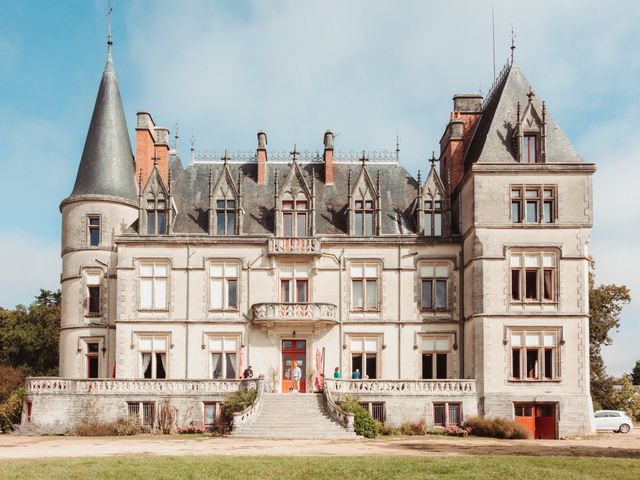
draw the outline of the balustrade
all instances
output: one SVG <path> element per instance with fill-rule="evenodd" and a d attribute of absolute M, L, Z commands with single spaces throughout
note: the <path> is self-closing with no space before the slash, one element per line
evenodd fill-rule
<path fill-rule="evenodd" d="M 252 305 L 252 319 L 255 321 L 283 321 L 290 320 L 327 321 L 332 322 L 336 322 L 336 305 L 325 303 L 260 303 Z"/>
<path fill-rule="evenodd" d="M 456 395 L 463 394 L 476 394 L 476 381 L 465 379 L 426 380 L 348 380 L 326 379 L 324 388 L 339 394 L 388 394 L 417 395 L 428 394 L 443 395 L 452 394 Z"/>
<path fill-rule="evenodd" d="M 321 243 L 319 239 L 315 238 L 291 237 L 293 238 L 269 238 L 268 243 L 268 254 L 308 254 L 321 255 Z"/>

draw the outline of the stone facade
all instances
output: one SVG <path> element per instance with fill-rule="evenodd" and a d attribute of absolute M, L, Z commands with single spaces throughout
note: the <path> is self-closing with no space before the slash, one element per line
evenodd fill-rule
<path fill-rule="evenodd" d="M 203 403 L 220 401 L 237 386 L 243 369 L 250 364 L 271 392 L 289 393 L 293 364 L 303 367 L 302 389 L 311 393 L 325 384 L 334 396 L 349 395 L 368 405 L 383 404 L 387 424 L 424 420 L 430 426 L 456 424 L 473 415 L 497 416 L 535 422 L 536 410 L 549 418 L 544 435 L 567 436 L 592 432 L 588 355 L 588 246 L 592 222 L 591 179 L 595 166 L 582 162 L 516 66 L 508 65 L 485 100 L 476 95 L 455 95 L 452 117 L 441 140 L 440 159 L 434 159 L 425 180 L 411 176 L 400 164 L 397 153 L 363 153 L 362 159 L 335 151 L 333 133 L 325 132 L 323 154 L 268 152 L 266 133 L 259 132 L 256 153 L 224 153 L 223 157 L 192 153 L 191 165 L 184 168 L 175 148 L 169 146 L 168 130 L 157 126 L 149 112 L 138 113 L 135 164 L 126 131 L 96 132 L 102 116 L 124 118 L 110 54 L 73 193 L 62 202 L 62 311 L 59 380 L 29 379 L 23 420 L 36 428 L 66 430 L 78 421 L 85 399 L 96 398 L 107 420 L 126 415 L 128 402 L 161 401 L 167 387 L 186 422 L 202 423 Z M 347 378 L 358 368 L 362 380 L 330 380 L 336 367 Z M 135 172 L 136 187 L 109 184 Z M 87 175 L 90 160 L 98 179 Z M 190 391 L 173 391 L 188 383 Z M 124 388 L 134 384 L 145 391 Z"/>

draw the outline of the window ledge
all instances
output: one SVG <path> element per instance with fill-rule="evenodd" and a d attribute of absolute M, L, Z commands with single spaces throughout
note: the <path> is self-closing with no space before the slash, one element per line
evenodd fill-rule
<path fill-rule="evenodd" d="M 540 383 L 557 384 L 562 383 L 562 379 L 508 379 L 508 383 L 513 384 L 542 384 Z"/>
<path fill-rule="evenodd" d="M 169 313 L 169 309 L 138 309 L 138 312 L 141 313 Z"/>

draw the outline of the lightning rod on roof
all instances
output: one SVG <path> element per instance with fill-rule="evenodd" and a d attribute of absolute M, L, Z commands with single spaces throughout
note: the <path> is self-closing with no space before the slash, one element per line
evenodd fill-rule
<path fill-rule="evenodd" d="M 495 24 L 494 13 L 494 9 L 493 5 L 491 10 L 492 18 L 492 49 L 493 71 L 493 79 L 495 83 L 496 77 L 496 73 L 495 52 Z"/>
<path fill-rule="evenodd" d="M 511 63 L 512 67 L 514 65 L 515 57 L 515 51 L 516 47 L 515 44 L 515 40 L 516 36 L 514 30 L 513 25 L 512 23 L 511 30 Z"/>

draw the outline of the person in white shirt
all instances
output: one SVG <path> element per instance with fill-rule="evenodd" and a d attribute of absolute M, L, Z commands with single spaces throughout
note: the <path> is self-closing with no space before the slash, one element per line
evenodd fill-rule
<path fill-rule="evenodd" d="M 294 363 L 294 369 L 293 367 L 292 377 L 294 385 L 293 389 L 294 389 L 295 392 L 299 392 L 300 388 L 300 384 L 301 376 L 302 373 L 300 368 L 297 363 Z"/>

